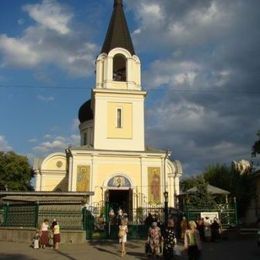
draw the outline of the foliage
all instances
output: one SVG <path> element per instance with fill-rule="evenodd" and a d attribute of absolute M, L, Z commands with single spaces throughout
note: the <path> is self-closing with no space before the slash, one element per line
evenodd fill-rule
<path fill-rule="evenodd" d="M 193 175 L 192 177 L 184 179 L 180 181 L 180 187 L 181 191 L 185 191 L 184 192 L 193 187 L 196 186 L 197 182 L 198 176 L 194 177 Z"/>
<path fill-rule="evenodd" d="M 210 166 L 207 171 L 203 174 L 206 180 L 213 185 L 223 189 L 227 190 L 231 193 L 229 197 L 236 197 L 238 206 L 238 211 L 240 216 L 243 216 L 250 203 L 250 202 L 253 197 L 255 193 L 255 189 L 254 185 L 253 176 L 249 174 L 242 175 L 234 169 L 232 167 L 228 167 L 224 165 L 218 165 L 214 166 Z"/>
<path fill-rule="evenodd" d="M 244 216 L 245 212 L 249 205 L 251 200 L 255 193 L 255 187 L 253 179 L 253 176 L 249 174 L 241 175 L 231 167 L 225 165 L 221 165 L 217 164 L 218 165 L 212 165 L 207 168 L 204 172 L 196 177 L 192 177 L 183 181 L 182 187 L 186 187 L 190 188 L 189 186 L 193 183 L 192 187 L 197 186 L 196 181 L 198 184 L 200 179 L 204 179 L 206 183 L 208 183 L 219 188 L 224 189 L 230 192 L 230 198 L 232 199 L 236 197 L 238 208 L 238 213 L 240 217 Z M 215 196 L 215 202 L 219 203 L 223 203 L 225 199 L 223 196 Z M 200 204 L 199 200 L 197 203 Z"/>
<path fill-rule="evenodd" d="M 195 179 L 194 177 L 195 182 L 196 183 L 194 183 L 197 189 L 198 190 L 194 193 L 192 193 L 188 196 L 187 205 L 196 208 L 215 208 L 216 206 L 215 196 L 210 193 L 208 193 L 207 188 L 208 184 L 205 180 L 203 176 L 199 176 Z"/>
<path fill-rule="evenodd" d="M 30 183 L 32 177 L 33 177 L 34 173 L 28 161 L 28 158 L 24 156 L 16 154 L 17 153 L 11 152 L 0 152 L 0 189 L 8 188 L 9 191 L 25 191 L 32 190 L 32 187 Z"/>
<path fill-rule="evenodd" d="M 260 154 L 260 129 L 257 133 L 258 138 L 257 142 L 256 140 L 252 147 L 252 156 L 256 157 L 256 154 Z"/>

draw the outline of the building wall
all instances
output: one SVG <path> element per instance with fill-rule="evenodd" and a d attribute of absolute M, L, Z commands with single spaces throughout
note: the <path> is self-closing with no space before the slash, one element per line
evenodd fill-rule
<path fill-rule="evenodd" d="M 36 181 L 35 190 L 38 191 L 54 191 L 58 189 L 62 191 L 67 191 L 67 185 L 64 185 L 64 181 L 66 184 L 67 173 L 66 175 L 66 170 L 67 166 L 66 157 L 65 153 L 53 153 L 46 157 L 39 165 L 35 165 L 34 167 L 36 174 Z"/>
<path fill-rule="evenodd" d="M 111 91 L 98 91 L 94 91 L 95 99 L 95 117 L 94 140 L 94 148 L 96 149 L 133 151 L 144 151 L 144 102 L 144 98 L 145 92 L 131 92 L 122 94 L 122 93 Z M 116 108 L 121 106 L 123 109 L 123 125 L 122 129 L 116 129 L 115 125 L 116 123 Z"/>
<path fill-rule="evenodd" d="M 54 191 L 58 189 L 62 191 L 72 191 L 76 192 L 93 191 L 95 195 L 90 198 L 90 204 L 93 205 L 99 204 L 105 201 L 105 193 L 109 188 L 107 185 L 110 179 L 116 176 L 123 176 L 129 180 L 134 195 L 133 202 L 133 207 L 140 206 L 145 207 L 152 205 L 163 206 L 164 200 L 163 193 L 166 189 L 169 193 L 169 207 L 175 207 L 175 196 L 179 194 L 179 177 L 181 173 L 177 171 L 172 162 L 165 158 L 165 153 L 152 154 L 148 153 L 124 152 L 114 152 L 78 150 L 71 150 L 70 165 L 66 166 L 65 154 L 63 158 L 64 166 L 63 171 L 54 171 L 55 166 L 57 161 L 61 160 L 61 157 L 58 153 L 56 158 L 54 154 L 41 163 L 43 167 L 38 174 L 40 178 L 40 184 L 37 191 Z M 159 197 L 155 201 L 151 201 L 153 197 L 152 193 L 158 191 L 155 186 L 153 189 L 154 181 L 158 181 L 158 179 L 154 180 L 153 173 L 159 175 Z M 64 170 L 68 168 L 68 173 Z M 112 189 L 121 189 L 122 187 Z"/>

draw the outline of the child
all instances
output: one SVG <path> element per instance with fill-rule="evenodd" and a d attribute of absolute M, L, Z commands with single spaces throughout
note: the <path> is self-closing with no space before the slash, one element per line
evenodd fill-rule
<path fill-rule="evenodd" d="M 57 221 L 56 222 L 56 218 L 52 224 L 53 228 L 52 226 L 53 238 L 53 245 L 54 249 L 58 250 L 59 249 L 59 245 L 61 240 L 60 231 L 60 227 Z"/>
<path fill-rule="evenodd" d="M 39 245 L 40 235 L 38 230 L 37 229 L 33 237 L 33 248 L 35 249 L 39 249 Z"/>

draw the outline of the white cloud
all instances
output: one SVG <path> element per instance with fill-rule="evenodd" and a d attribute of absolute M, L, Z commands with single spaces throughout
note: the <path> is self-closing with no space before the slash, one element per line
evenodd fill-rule
<path fill-rule="evenodd" d="M 6 36 L 7 35 L 0 35 L 0 51 L 2 51 L 3 52 L 5 56 L 4 65 L 14 65 L 18 67 L 31 67 L 38 64 L 39 63 L 41 58 L 39 54 L 36 52 L 32 50 L 32 48 L 31 43 L 22 39 L 11 38 Z"/>
<path fill-rule="evenodd" d="M 164 61 L 158 60 L 153 62 L 148 70 L 144 72 L 144 76 L 145 82 L 149 88 L 157 88 L 163 85 L 167 84 L 170 86 L 181 86 L 183 85 L 192 87 L 197 76 L 201 69 L 201 65 L 198 64 L 192 61 L 185 60 L 181 61 L 175 61 L 173 58 L 168 60 L 162 60 Z"/>
<path fill-rule="evenodd" d="M 51 135 L 47 134 L 46 135 L 45 134 L 43 138 L 46 139 L 51 139 L 53 137 Z"/>
<path fill-rule="evenodd" d="M 10 37 L 4 34 L 0 35 L 0 53 L 2 53 L 2 66 L 8 67 L 6 66 L 34 69 L 51 64 L 53 64 L 74 76 L 81 77 L 85 77 L 93 74 L 94 68 L 94 62 L 97 49 L 96 45 L 86 38 L 88 34 L 85 30 L 82 34 L 78 28 L 76 33 L 70 22 L 73 16 L 73 13 L 65 8 L 62 4 L 54 0 L 44 0 L 41 4 L 27 5 L 23 9 L 35 20 L 35 24 L 26 28 L 23 32 L 21 37 Z"/>
<path fill-rule="evenodd" d="M 41 4 L 27 5 L 24 6 L 23 9 L 28 12 L 29 16 L 35 20 L 38 23 L 43 26 L 47 28 L 55 31 L 61 34 L 67 34 L 72 30 L 69 28 L 69 24 L 73 16 L 72 13 L 68 12 L 64 7 L 55 0 L 43 0 Z"/>
<path fill-rule="evenodd" d="M 44 139 L 48 139 L 48 141 L 44 141 L 37 145 L 38 146 L 33 147 L 33 151 L 42 155 L 46 155 L 49 153 L 53 152 L 57 152 L 62 151 L 70 145 L 76 146 L 79 145 L 80 138 L 79 135 L 75 135 L 73 134 L 67 137 L 63 136 L 56 136 L 46 135 L 45 134 Z"/>
<path fill-rule="evenodd" d="M 36 138 L 32 138 L 27 141 L 31 143 L 36 143 L 37 141 L 37 139 Z"/>
<path fill-rule="evenodd" d="M 39 152 L 44 153 L 54 150 L 58 150 L 58 151 L 63 149 L 67 146 L 64 143 L 58 140 L 52 140 L 54 141 L 47 142 L 43 142 L 37 146 L 33 148 L 33 150 Z"/>
<path fill-rule="evenodd" d="M 72 130 L 74 131 L 78 131 L 79 127 L 79 123 L 80 123 L 78 118 L 74 118 L 72 124 Z"/>
<path fill-rule="evenodd" d="M 0 136 L 0 151 L 9 151 L 13 149 L 8 143 L 6 139 L 5 140 L 5 136 L 1 135 Z"/>
<path fill-rule="evenodd" d="M 71 134 L 70 139 L 72 144 L 77 145 L 80 143 L 80 136 L 78 135 L 74 135 L 76 134 L 72 135 Z"/>
<path fill-rule="evenodd" d="M 18 25 L 23 25 L 25 23 L 24 19 L 21 18 L 17 20 Z"/>
<path fill-rule="evenodd" d="M 56 99 L 52 96 L 50 96 L 46 97 L 41 95 L 38 95 L 37 98 L 38 99 L 44 102 L 48 102 L 47 103 L 54 101 Z"/>
<path fill-rule="evenodd" d="M 229 31 L 230 27 L 234 24 L 236 12 L 235 4 L 231 7 L 219 0 L 213 1 L 194 1 L 194 3 L 185 0 L 181 1 L 177 1 L 167 0 L 158 2 L 153 0 L 142 0 L 127 4 L 134 10 L 134 12 L 138 20 L 139 27 L 134 30 L 133 36 L 138 46 L 144 50 L 151 49 L 156 51 L 158 48 L 168 50 L 174 47 L 193 46 L 199 45 L 206 40 L 212 39 L 216 39 L 220 37 L 224 37 Z M 149 41 L 149 45 L 145 44 Z"/>

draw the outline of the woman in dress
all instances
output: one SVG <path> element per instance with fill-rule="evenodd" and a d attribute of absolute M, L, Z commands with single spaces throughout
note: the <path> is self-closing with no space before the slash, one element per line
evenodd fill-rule
<path fill-rule="evenodd" d="M 174 221 L 173 219 L 169 219 L 165 228 L 163 232 L 163 253 L 164 259 L 169 260 L 167 259 L 172 259 L 174 255 L 174 246 L 176 245 L 177 241 L 174 230 Z"/>
<path fill-rule="evenodd" d="M 41 224 L 40 233 L 40 244 L 43 249 L 47 246 L 48 246 L 49 242 L 48 230 L 49 228 L 49 223 L 48 219 L 44 219 L 43 223 Z"/>
<path fill-rule="evenodd" d="M 154 256 L 159 256 L 160 252 L 161 242 L 161 231 L 159 227 L 157 226 L 157 222 L 153 222 L 152 225 L 153 226 L 149 229 L 148 238 L 148 242 L 149 242 L 153 257 Z"/>
<path fill-rule="evenodd" d="M 126 253 L 126 249 L 125 245 L 127 241 L 127 234 L 128 232 L 127 221 L 123 219 L 121 222 L 121 224 L 119 226 L 119 232 L 118 234 L 119 238 L 119 242 L 120 246 L 121 256 L 124 256 Z"/>
<path fill-rule="evenodd" d="M 187 250 L 188 254 L 188 259 L 191 260 L 198 260 L 200 257 L 201 248 L 201 244 L 199 232 L 196 228 L 197 226 L 195 222 L 196 221 L 189 221 L 189 226 L 185 233 L 184 240 L 184 248 Z"/>

